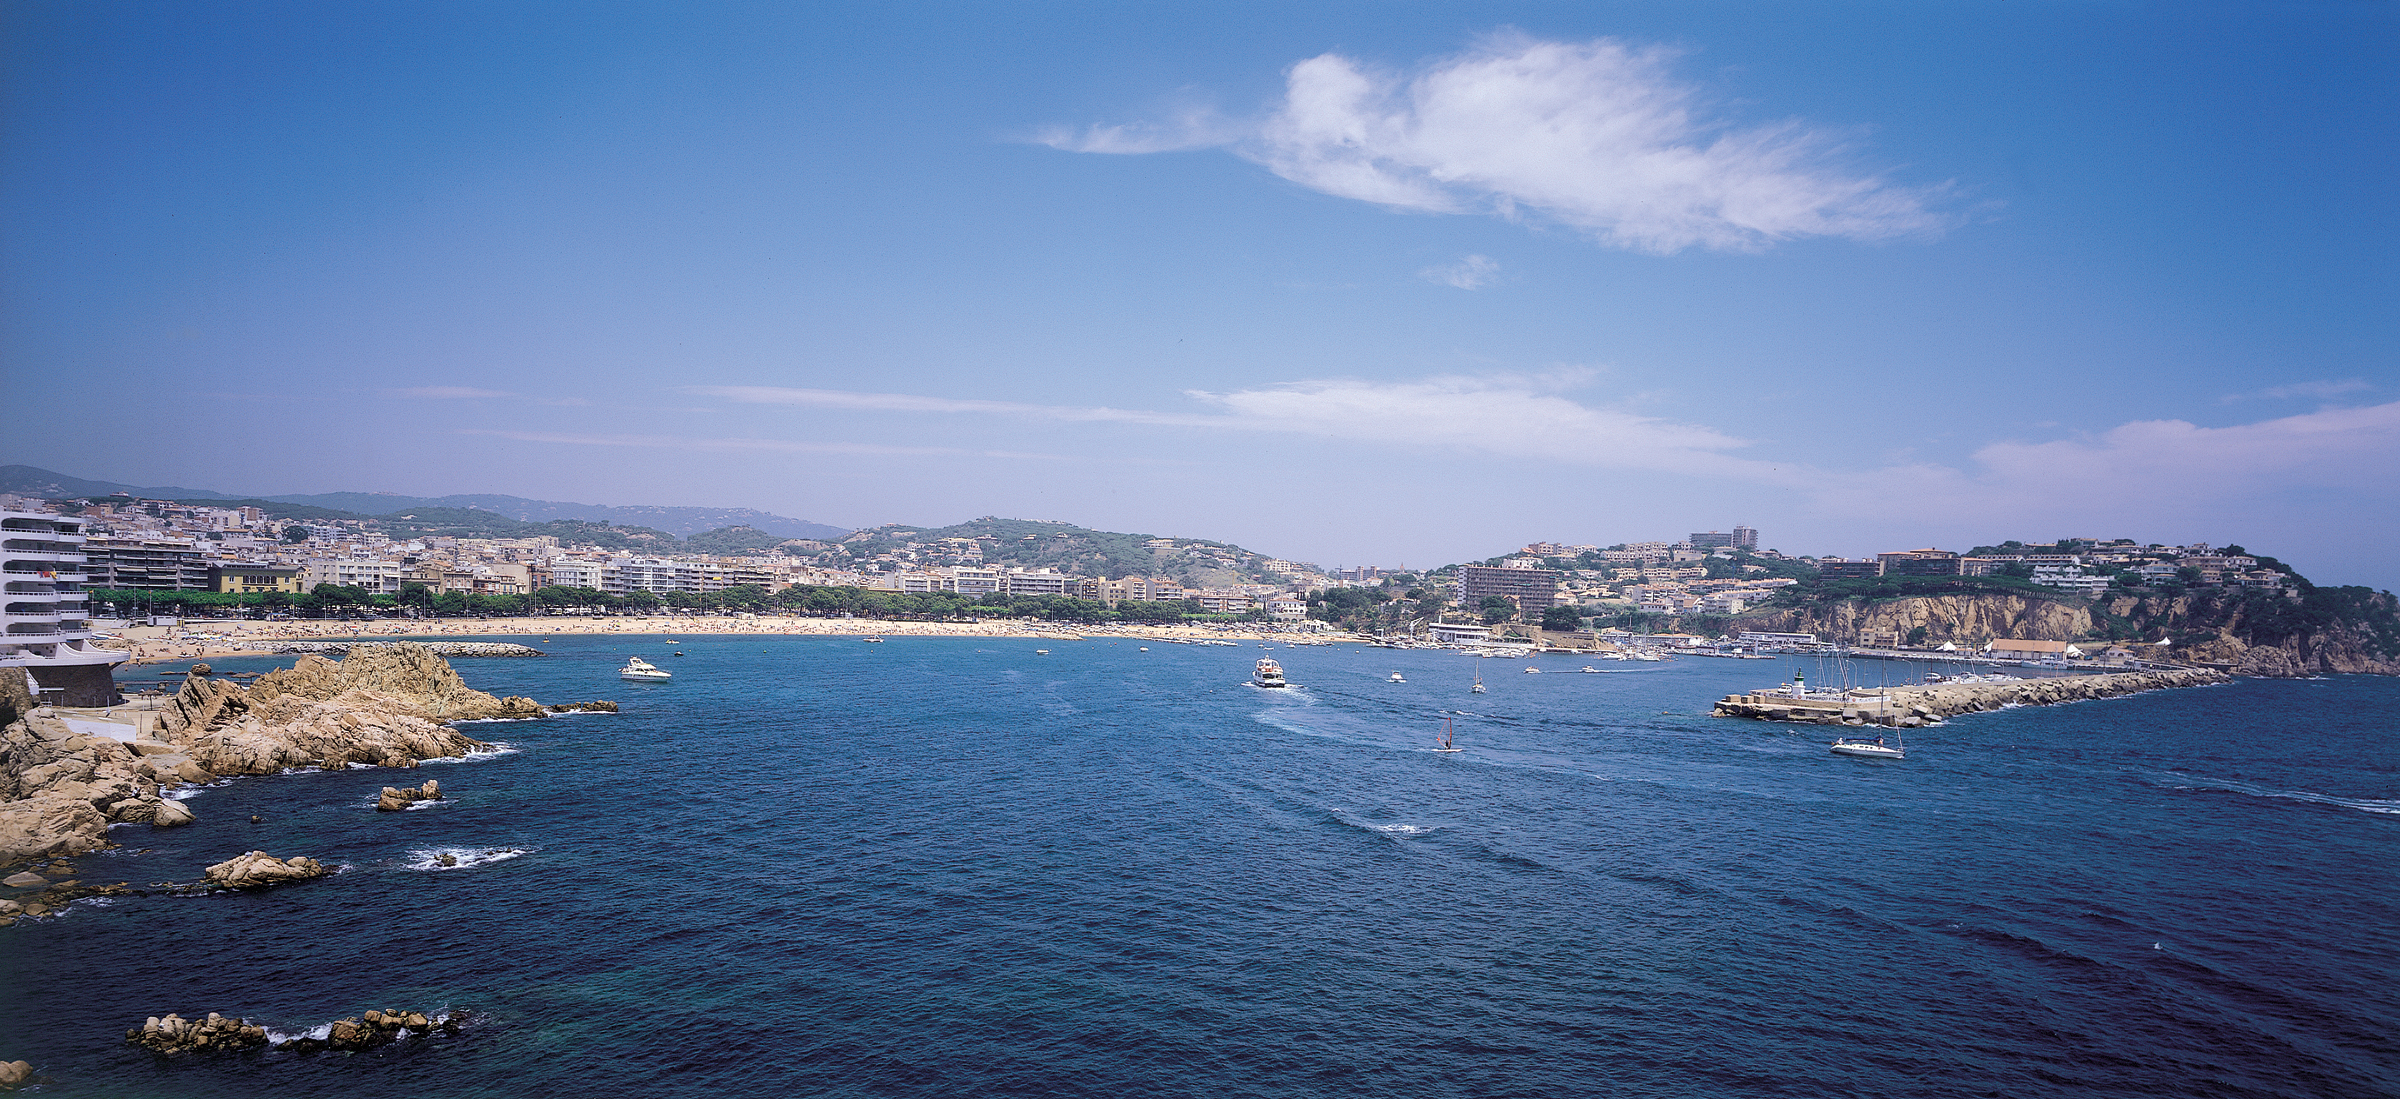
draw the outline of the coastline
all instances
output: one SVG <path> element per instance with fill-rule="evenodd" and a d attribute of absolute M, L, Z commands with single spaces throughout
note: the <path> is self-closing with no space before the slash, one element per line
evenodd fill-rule
<path fill-rule="evenodd" d="M 1353 640 L 1347 635 L 1297 634 L 1252 627 L 1045 624 L 1016 619 L 974 622 L 938 622 L 761 615 L 749 617 L 677 616 L 561 616 L 503 618 L 392 620 L 359 623 L 307 620 L 281 621 L 188 620 L 179 638 L 171 627 L 139 626 L 114 631 L 121 640 L 108 646 L 133 651 L 125 668 L 153 663 L 235 656 L 278 655 L 274 642 L 384 642 L 456 637 L 591 635 L 656 636 L 902 636 L 1075 640 L 1093 636 L 1169 640 L 1279 641 L 1303 644 Z"/>

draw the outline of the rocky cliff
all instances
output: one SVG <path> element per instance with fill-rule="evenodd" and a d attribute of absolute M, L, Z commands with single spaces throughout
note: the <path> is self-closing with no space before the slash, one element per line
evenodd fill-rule
<path fill-rule="evenodd" d="M 1732 620 L 1729 629 L 1811 633 L 1845 645 L 1878 636 L 1896 636 L 1931 648 L 1950 641 L 1965 649 L 1995 638 L 2062 641 L 2103 645 L 2113 640 L 2172 642 L 2158 653 L 2163 660 L 2210 665 L 2242 675 L 2287 676 L 2352 673 L 2400 674 L 2400 629 L 2394 626 L 2400 606 L 2390 594 L 2344 588 L 2311 590 L 2297 600 L 2274 594 L 2210 591 L 2118 597 L 2097 601 L 1996 593 L 1911 596 L 1877 600 L 1861 598 L 1830 599 L 1763 608 Z"/>

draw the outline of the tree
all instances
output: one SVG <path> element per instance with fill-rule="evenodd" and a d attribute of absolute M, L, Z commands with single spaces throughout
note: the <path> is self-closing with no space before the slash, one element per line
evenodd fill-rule
<path fill-rule="evenodd" d="M 1542 629 L 1563 632 L 1568 632 L 1580 629 L 1583 623 L 1583 615 L 1573 606 L 1554 606 L 1544 611 L 1541 623 Z"/>
<path fill-rule="evenodd" d="M 1483 621 L 1487 624 L 1496 624 L 1509 621 L 1516 617 L 1518 609 L 1514 602 L 1503 596 L 1494 595 L 1484 597 L 1479 605 Z"/>
<path fill-rule="evenodd" d="M 286 527 L 282 532 L 282 540 L 287 543 L 299 543 L 308 541 L 310 537 L 309 531 L 303 526 L 295 524 Z"/>

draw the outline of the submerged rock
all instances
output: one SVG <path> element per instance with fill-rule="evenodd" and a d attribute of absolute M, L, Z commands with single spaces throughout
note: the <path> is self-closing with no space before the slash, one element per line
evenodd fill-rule
<path fill-rule="evenodd" d="M 421 787 L 407 788 L 383 787 L 375 808 L 385 812 L 405 810 L 416 802 L 438 800 L 441 796 L 438 782 L 428 779 Z"/>

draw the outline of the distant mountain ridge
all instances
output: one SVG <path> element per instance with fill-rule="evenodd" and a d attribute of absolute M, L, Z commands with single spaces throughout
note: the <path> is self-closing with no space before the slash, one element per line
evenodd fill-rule
<path fill-rule="evenodd" d="M 428 498 L 386 493 L 345 492 L 272 496 L 258 496 L 172 486 L 139 486 L 73 477 L 30 465 L 0 465 L 0 492 L 52 498 L 107 495 L 122 492 L 145 498 L 179 500 L 258 500 L 377 516 L 424 508 L 482 509 L 525 522 L 546 522 L 562 519 L 597 521 L 622 526 L 649 527 L 683 537 L 727 527 L 744 526 L 787 538 L 835 540 L 849 533 L 847 529 L 752 509 L 651 505 L 611 506 L 539 500 L 496 494 L 465 494 Z"/>

